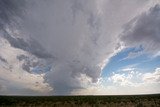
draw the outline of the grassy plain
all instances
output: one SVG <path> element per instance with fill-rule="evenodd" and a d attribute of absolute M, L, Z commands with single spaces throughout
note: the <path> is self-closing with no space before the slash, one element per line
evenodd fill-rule
<path fill-rule="evenodd" d="M 153 95 L 130 95 L 112 96 L 0 96 L 0 107 L 160 107 L 160 94 L 155 94 Z"/>

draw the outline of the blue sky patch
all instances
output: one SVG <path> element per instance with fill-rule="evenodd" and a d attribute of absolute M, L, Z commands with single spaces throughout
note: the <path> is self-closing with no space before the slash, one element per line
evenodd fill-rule
<path fill-rule="evenodd" d="M 114 72 L 116 72 L 125 67 L 130 66 L 135 66 L 133 67 L 141 71 L 146 72 L 150 72 L 160 65 L 160 57 L 151 58 L 149 55 L 143 52 L 143 48 L 141 46 L 138 48 L 127 48 L 118 53 L 110 59 L 109 63 L 106 66 L 103 70 L 102 75 L 102 77 L 105 77 L 110 75 Z M 135 57 L 130 58 L 128 57 L 130 53 L 134 53 L 135 55 Z"/>

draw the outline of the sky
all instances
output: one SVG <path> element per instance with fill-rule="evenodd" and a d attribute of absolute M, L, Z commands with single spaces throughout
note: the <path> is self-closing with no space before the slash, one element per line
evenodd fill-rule
<path fill-rule="evenodd" d="M 34 0 L 30 1 L 26 0 L 0 0 L 0 95 L 121 95 L 144 94 L 149 94 L 160 93 L 160 14 L 160 0 Z"/>

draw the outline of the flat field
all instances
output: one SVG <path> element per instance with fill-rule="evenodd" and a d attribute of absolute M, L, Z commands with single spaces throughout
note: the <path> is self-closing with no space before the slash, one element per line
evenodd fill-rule
<path fill-rule="evenodd" d="M 160 94 L 155 94 L 153 95 L 130 95 L 112 96 L 0 96 L 0 107 L 160 107 Z"/>

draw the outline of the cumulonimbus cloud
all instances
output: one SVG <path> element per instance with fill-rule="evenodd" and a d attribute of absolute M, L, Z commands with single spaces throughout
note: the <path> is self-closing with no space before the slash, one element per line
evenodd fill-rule
<path fill-rule="evenodd" d="M 1 27 L 2 32 L 0 37 L 4 38 L 9 42 L 12 47 L 17 48 L 28 53 L 31 56 L 17 55 L 16 57 L 18 61 L 25 61 L 22 65 L 22 69 L 29 72 L 33 73 L 38 70 L 44 70 L 45 75 L 44 79 L 54 90 L 54 94 L 70 94 L 73 90 L 77 89 L 84 88 L 79 78 L 84 75 L 86 77 L 91 79 L 91 83 L 97 82 L 101 74 L 102 69 L 109 59 L 112 56 L 121 49 L 121 44 L 118 35 L 121 31 L 121 27 L 132 18 L 137 14 L 138 9 L 141 9 L 142 6 L 145 6 L 146 2 L 137 0 L 135 2 L 123 0 L 118 2 L 114 0 L 110 1 L 100 0 L 101 1 L 93 0 L 53 0 L 46 0 L 28 1 L 20 2 L 17 0 L 10 0 L 7 2 L 4 0 L 0 0 L 1 5 L 0 9 L 4 10 L 2 13 L 5 17 L 0 18 L 1 22 L 0 23 L 3 27 Z M 30 57 L 34 56 L 39 60 L 35 63 L 31 63 Z M 129 40 L 122 39 L 127 43 Z M 130 10 L 134 10 L 131 15 Z M 39 69 L 31 70 L 35 67 Z M 18 32 L 14 33 L 15 29 Z M 122 14 L 125 12 L 127 14 Z"/>

